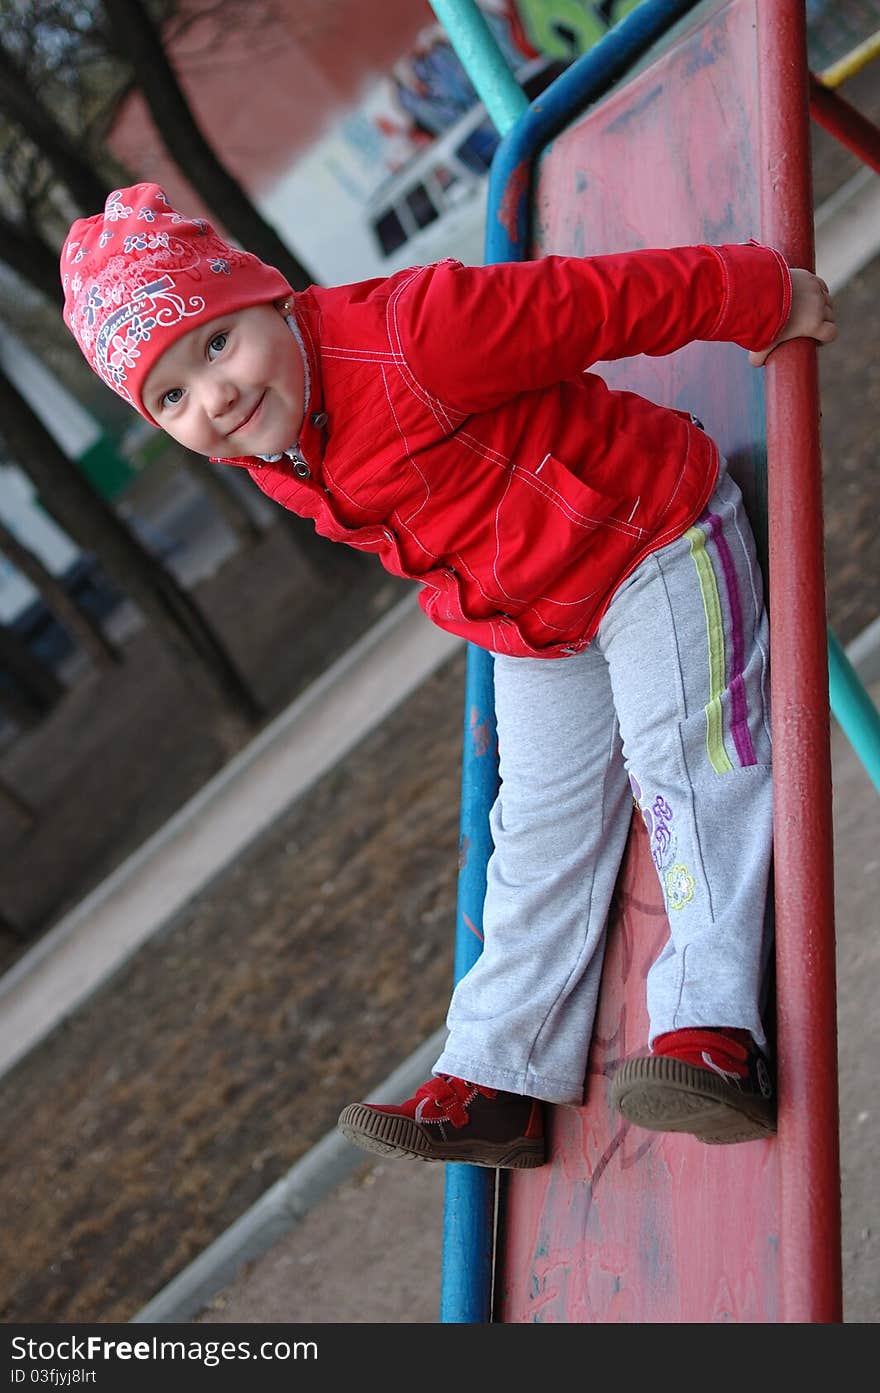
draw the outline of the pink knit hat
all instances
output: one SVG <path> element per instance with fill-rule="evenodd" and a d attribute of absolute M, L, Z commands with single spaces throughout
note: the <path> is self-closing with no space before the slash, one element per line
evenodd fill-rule
<path fill-rule="evenodd" d="M 103 213 L 73 222 L 60 256 L 65 303 L 63 316 L 90 366 L 107 385 L 155 425 L 142 400 L 143 383 L 159 356 L 178 338 L 200 324 L 240 309 L 286 297 L 292 291 L 283 275 L 251 254 L 230 246 L 206 220 L 188 218 L 173 210 L 163 190 L 156 184 L 144 183 L 110 193 Z"/>

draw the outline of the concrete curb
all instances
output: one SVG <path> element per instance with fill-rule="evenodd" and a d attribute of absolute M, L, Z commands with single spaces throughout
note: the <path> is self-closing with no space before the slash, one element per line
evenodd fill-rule
<path fill-rule="evenodd" d="M 224 1287 L 228 1286 L 246 1264 L 263 1255 L 298 1223 L 318 1201 L 369 1160 L 367 1155 L 334 1131 L 326 1135 L 251 1207 L 131 1319 L 131 1323 L 190 1323 Z M 365 1101 L 401 1103 L 427 1078 L 443 1047 L 447 1033 L 444 1026 L 430 1037 L 405 1060 Z"/>
<path fill-rule="evenodd" d="M 880 249 L 880 186 L 872 169 L 865 165 L 822 204 L 815 214 L 816 263 L 817 273 L 825 279 L 833 295 L 841 289 L 870 262 Z"/>

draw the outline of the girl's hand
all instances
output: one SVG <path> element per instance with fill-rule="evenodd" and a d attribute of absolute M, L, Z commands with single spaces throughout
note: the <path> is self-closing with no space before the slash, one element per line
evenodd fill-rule
<path fill-rule="evenodd" d="M 754 366 L 762 366 L 771 353 L 782 343 L 793 338 L 803 337 L 812 338 L 821 343 L 830 343 L 838 337 L 833 305 L 826 283 L 806 269 L 791 268 L 792 296 L 789 318 L 781 333 L 766 349 L 749 353 L 749 362 Z"/>

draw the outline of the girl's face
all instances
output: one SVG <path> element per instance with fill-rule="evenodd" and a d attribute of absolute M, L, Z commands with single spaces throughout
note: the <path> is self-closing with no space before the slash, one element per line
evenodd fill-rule
<path fill-rule="evenodd" d="M 222 457 L 277 454 L 297 443 L 304 410 L 304 370 L 299 345 L 274 304 L 263 304 L 232 312 L 193 329 L 174 342 L 155 363 L 144 382 L 143 405 L 159 426 L 185 447 L 203 455 Z"/>

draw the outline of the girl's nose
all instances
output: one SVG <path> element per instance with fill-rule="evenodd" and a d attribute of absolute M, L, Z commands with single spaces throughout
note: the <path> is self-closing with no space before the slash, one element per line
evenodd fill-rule
<path fill-rule="evenodd" d="M 212 419 L 222 419 L 235 404 L 239 395 L 234 383 L 220 374 L 212 372 L 207 375 L 202 387 L 202 399 L 206 411 Z"/>

